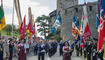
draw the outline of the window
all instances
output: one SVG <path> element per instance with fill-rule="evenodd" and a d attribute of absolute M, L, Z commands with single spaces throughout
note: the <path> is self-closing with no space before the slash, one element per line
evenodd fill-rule
<path fill-rule="evenodd" d="M 89 11 L 92 11 L 92 6 L 89 6 Z"/>
<path fill-rule="evenodd" d="M 75 11 L 78 12 L 78 8 L 75 8 Z"/>

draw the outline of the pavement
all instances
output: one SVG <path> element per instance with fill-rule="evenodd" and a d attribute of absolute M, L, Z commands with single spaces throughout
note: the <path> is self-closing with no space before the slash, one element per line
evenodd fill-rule
<path fill-rule="evenodd" d="M 62 60 L 62 56 L 59 56 L 58 51 L 55 55 L 50 58 L 46 55 L 45 58 L 45 60 Z M 38 56 L 30 56 L 32 57 L 28 57 L 27 60 L 38 60 Z M 80 57 L 75 56 L 71 56 L 71 60 L 82 60 L 82 58 Z M 73 54 L 75 54 L 74 52 Z"/>
<path fill-rule="evenodd" d="M 57 52 L 54 56 L 53 55 L 50 59 L 48 55 L 45 55 L 45 60 L 63 60 L 61 55 L 60 57 L 59 54 L 59 48 Z M 71 60 L 82 60 L 82 57 L 77 57 L 75 52 L 73 52 L 71 58 Z M 32 52 L 30 57 L 29 55 L 27 58 L 27 60 L 38 60 L 38 56 L 34 56 Z M 84 59 L 83 58 L 83 60 L 84 60 Z"/>
<path fill-rule="evenodd" d="M 49 57 L 48 55 L 45 55 L 45 60 L 63 60 L 61 55 L 60 57 L 59 54 L 59 48 L 57 52 L 55 55 L 50 58 Z M 33 52 L 29 52 L 31 53 L 27 56 L 27 60 L 38 60 L 38 56 L 34 56 Z M 77 57 L 75 52 L 73 52 L 71 58 L 71 60 L 85 60 L 81 58 L 83 57 Z M 16 58 L 12 59 L 15 60 L 19 60 Z"/>

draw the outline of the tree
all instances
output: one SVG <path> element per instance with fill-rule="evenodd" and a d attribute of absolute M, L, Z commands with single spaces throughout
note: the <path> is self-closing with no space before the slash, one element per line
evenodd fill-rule
<path fill-rule="evenodd" d="M 43 16 L 39 16 L 36 20 L 37 25 L 38 23 L 37 27 L 39 27 L 38 30 L 39 33 L 41 33 L 41 35 L 45 37 L 46 40 L 47 38 L 48 33 L 49 35 L 50 29 L 50 23 L 51 21 L 49 16 L 41 15 Z"/>
<path fill-rule="evenodd" d="M 7 32 L 7 36 L 8 34 L 11 35 L 12 29 L 12 25 L 11 24 L 7 24 L 5 28 L 2 30 L 5 30 Z M 13 29 L 15 32 L 16 28 L 15 25 L 13 25 Z"/>

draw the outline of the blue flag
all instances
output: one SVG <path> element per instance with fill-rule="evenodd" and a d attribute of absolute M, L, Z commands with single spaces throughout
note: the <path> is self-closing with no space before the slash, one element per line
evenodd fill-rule
<path fill-rule="evenodd" d="M 96 29 L 99 29 L 100 19 L 100 10 L 101 0 L 98 0 L 97 9 L 97 16 L 96 20 L 97 18 L 96 23 Z"/>
<path fill-rule="evenodd" d="M 57 28 L 61 26 L 62 22 L 61 15 L 60 14 L 60 10 L 57 14 L 57 15 L 51 28 L 51 31 L 53 35 L 57 33 L 56 32 Z"/>
<path fill-rule="evenodd" d="M 71 46 L 73 48 L 77 43 L 80 39 L 80 38 L 79 34 L 80 36 L 79 29 L 79 21 L 75 18 L 77 17 L 73 16 L 72 29 L 72 36 L 73 36 L 75 40 Z"/>
<path fill-rule="evenodd" d="M 59 11 L 54 21 L 54 24 L 53 25 L 56 29 L 61 26 L 62 22 L 61 15 L 60 16 L 60 11 Z"/>
<path fill-rule="evenodd" d="M 56 30 L 54 26 L 51 27 L 51 32 L 53 35 L 56 34 Z"/>

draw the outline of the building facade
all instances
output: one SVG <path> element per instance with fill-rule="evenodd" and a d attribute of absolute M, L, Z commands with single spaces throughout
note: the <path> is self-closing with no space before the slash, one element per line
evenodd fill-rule
<path fill-rule="evenodd" d="M 65 37 L 65 40 L 73 40 L 74 39 L 72 35 L 72 19 L 75 14 L 76 18 L 79 20 L 79 24 L 80 23 L 83 12 L 83 8 L 84 4 L 78 4 L 78 0 L 57 0 L 57 11 L 59 11 L 60 9 L 61 13 L 62 20 L 61 33 L 61 37 Z M 98 33 L 96 27 L 96 20 L 97 6 L 97 2 L 88 2 L 87 5 L 88 19 L 90 28 L 92 35 L 93 38 L 94 36 L 98 38 Z M 50 17 L 53 18 L 55 17 Z"/>

